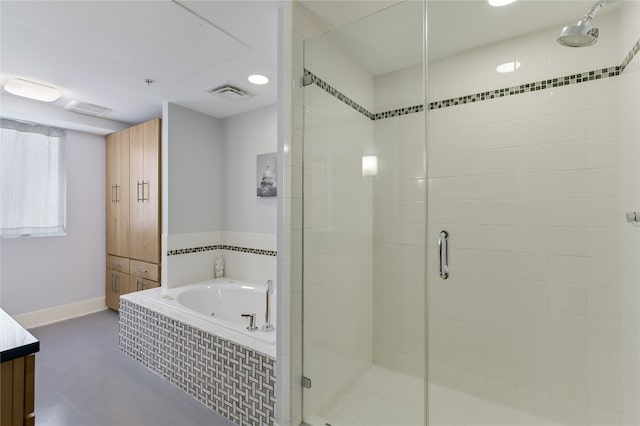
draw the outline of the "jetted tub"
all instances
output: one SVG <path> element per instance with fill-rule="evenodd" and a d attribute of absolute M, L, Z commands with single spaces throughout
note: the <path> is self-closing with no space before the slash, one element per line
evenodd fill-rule
<path fill-rule="evenodd" d="M 257 284 L 222 278 L 218 278 L 198 283 L 165 290 L 157 288 L 127 294 L 121 297 L 215 335 L 235 342 L 275 358 L 276 332 L 275 328 L 276 310 L 276 296 L 275 292 L 270 295 L 271 324 L 275 327 L 270 331 L 263 331 L 262 328 L 265 324 L 266 300 L 266 284 Z M 244 314 L 255 314 L 257 330 L 251 331 L 247 329 L 249 319 L 241 316 Z"/>

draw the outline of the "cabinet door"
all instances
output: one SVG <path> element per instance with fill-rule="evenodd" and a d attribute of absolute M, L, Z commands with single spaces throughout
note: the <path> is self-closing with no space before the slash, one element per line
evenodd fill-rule
<path fill-rule="evenodd" d="M 129 129 L 107 135 L 106 141 L 107 161 L 106 167 L 107 171 L 106 188 L 106 216 L 107 220 L 106 227 L 107 253 L 124 257 L 129 257 Z"/>
<path fill-rule="evenodd" d="M 131 291 L 130 280 L 129 274 L 113 270 L 107 269 L 106 274 L 106 306 L 114 310 L 119 311 L 119 301 L 120 295 L 126 294 Z"/>
<path fill-rule="evenodd" d="M 138 277 L 132 276 L 130 278 L 131 288 L 129 289 L 133 292 L 134 291 L 148 290 L 147 289 L 159 287 L 160 285 L 158 282 Z"/>
<path fill-rule="evenodd" d="M 131 190 L 130 225 L 130 238 L 131 258 L 159 264 L 160 243 L 159 239 L 160 225 L 160 179 L 159 172 L 160 150 L 160 120 L 156 119 L 131 128 L 130 145 L 130 186 Z"/>

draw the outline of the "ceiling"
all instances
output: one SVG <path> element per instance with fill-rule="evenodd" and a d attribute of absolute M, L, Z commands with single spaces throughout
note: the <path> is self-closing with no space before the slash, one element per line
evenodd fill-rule
<path fill-rule="evenodd" d="M 481 46 L 492 44 L 506 39 L 515 38 L 557 26 L 558 35 L 564 26 L 577 23 L 597 1 L 591 0 L 521 0 L 503 7 L 492 7 L 484 0 L 441 0 L 439 1 L 430 1 L 428 11 L 429 33 L 435 35 L 429 39 L 429 59 L 436 59 Z M 601 14 L 608 13 L 617 8 L 616 2 L 611 2 L 602 9 Z M 597 24 L 597 15 L 593 22 Z"/>
<path fill-rule="evenodd" d="M 409 0 L 398 2 L 371 0 L 301 0 L 302 4 L 324 20 L 327 28 L 332 30 L 330 35 L 364 68 L 376 75 L 407 67 L 421 62 L 423 53 L 423 5 L 421 1 Z M 558 33 L 563 26 L 576 23 L 596 1 L 592 0 L 521 0 L 504 7 L 491 7 L 486 0 L 429 0 L 427 9 L 429 42 L 428 49 L 429 61 L 503 40 L 518 37 L 552 27 L 558 27 Z M 606 13 L 616 9 L 616 3 L 610 3 L 599 13 Z"/>
<path fill-rule="evenodd" d="M 159 0 L 137 1 L 10 1 L 0 0 L 0 72 L 3 85 L 10 77 L 20 77 L 61 88 L 64 96 L 54 104 L 61 109 L 70 101 L 77 100 L 112 108 L 106 118 L 127 123 L 137 123 L 162 115 L 162 102 L 171 102 L 216 117 L 222 118 L 275 103 L 277 99 L 277 9 L 287 0 L 225 1 Z M 320 17 L 356 59 L 375 75 L 414 64 L 422 61 L 422 5 L 421 1 L 353 0 L 301 0 L 302 4 Z M 523 35 L 545 28 L 573 23 L 582 17 L 593 1 L 523 0 L 501 8 L 490 7 L 485 0 L 429 0 L 428 5 L 430 59 L 451 55 L 472 48 Z M 255 95 L 241 102 L 234 103 L 216 98 L 204 91 L 227 82 L 233 83 Z M 247 75 L 256 73 L 267 75 L 272 80 L 267 86 L 256 86 L 247 82 Z M 3 103 L 13 97 L 2 90 Z M 609 4 L 604 12 L 615 8 Z"/>
<path fill-rule="evenodd" d="M 283 1 L 178 1 L 0 1 L 1 27 L 1 78 L 3 84 L 12 77 L 19 77 L 61 88 L 64 96 L 54 103 L 61 108 L 74 99 L 113 109 L 105 118 L 130 123 L 137 123 L 162 115 L 162 102 L 167 101 L 216 117 L 225 117 L 275 103 L 277 95 L 277 10 Z M 229 81 L 255 96 L 234 104 L 204 92 Z M 271 81 L 266 86 L 254 86 L 247 81 L 248 75 L 257 73 L 267 75 Z M 2 91 L 3 98 L 14 96 Z M 150 86 L 145 79 L 154 80 Z"/>

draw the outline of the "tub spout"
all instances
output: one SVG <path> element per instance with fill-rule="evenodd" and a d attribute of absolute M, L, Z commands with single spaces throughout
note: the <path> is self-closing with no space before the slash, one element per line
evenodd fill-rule
<path fill-rule="evenodd" d="M 257 328 L 259 327 L 255 326 L 255 320 L 256 314 L 241 314 L 242 317 L 248 318 L 249 322 L 249 327 L 248 325 L 247 330 L 252 331 L 259 329 Z"/>
<path fill-rule="evenodd" d="M 272 324 L 270 319 L 271 311 L 271 295 L 273 292 L 273 281 L 269 279 L 266 283 L 266 289 L 265 293 L 266 295 L 265 324 L 262 328 L 263 331 L 272 331 L 274 328 Z"/>

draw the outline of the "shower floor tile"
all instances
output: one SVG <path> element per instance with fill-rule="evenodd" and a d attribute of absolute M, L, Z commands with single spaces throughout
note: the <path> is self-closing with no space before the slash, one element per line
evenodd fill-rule
<path fill-rule="evenodd" d="M 424 382 L 420 379 L 377 366 L 373 366 L 357 380 L 338 402 L 321 414 L 311 416 L 304 421 L 313 426 L 408 426 L 424 425 Z M 430 384 L 430 426 L 560 426 L 551 420 L 435 384 Z"/>
<path fill-rule="evenodd" d="M 395 426 L 410 425 L 423 425 L 424 395 L 423 380 L 396 372 L 379 366 L 372 366 L 345 394 L 338 402 L 321 415 L 308 418 L 306 422 L 314 426 L 324 426 L 328 424 L 335 426 L 374 426 L 391 425 Z"/>
<path fill-rule="evenodd" d="M 432 383 L 429 388 L 430 392 L 430 426 L 560 426 L 560 424 L 543 417 L 519 410 L 449 388 Z"/>
<path fill-rule="evenodd" d="M 40 351 L 36 355 L 36 391 L 35 406 L 36 424 L 40 426 L 202 426 L 234 426 L 232 423 L 176 387 L 152 373 L 132 359 L 120 352 L 118 345 L 118 313 L 111 311 L 102 311 L 97 313 L 29 330 L 40 342 Z"/>

